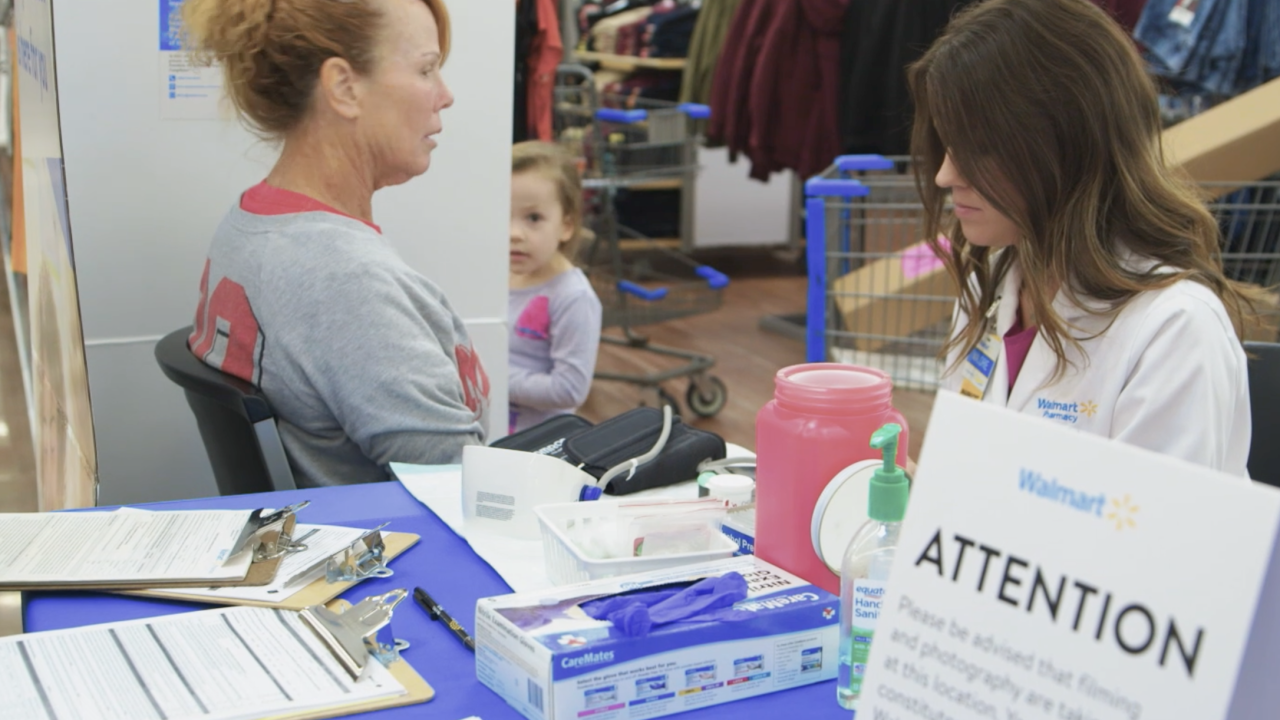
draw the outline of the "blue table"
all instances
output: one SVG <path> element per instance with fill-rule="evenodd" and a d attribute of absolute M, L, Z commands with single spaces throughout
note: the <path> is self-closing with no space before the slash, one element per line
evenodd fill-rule
<path fill-rule="evenodd" d="M 370 527 L 389 520 L 388 530 L 421 535 L 421 542 L 390 563 L 396 574 L 390 579 L 369 579 L 342 595 L 352 602 L 397 588 L 424 587 L 468 628 L 474 625 L 474 605 L 479 598 L 510 593 L 510 588 L 467 544 L 396 482 L 212 498 L 152 505 L 156 509 L 249 509 L 284 506 L 306 499 L 312 504 L 299 515 L 302 522 Z M 433 622 L 409 599 L 399 606 L 392 623 L 396 637 L 412 643 L 403 655 L 436 690 L 436 698 L 426 704 L 360 715 L 381 720 L 419 718 L 457 720 L 477 714 L 484 720 L 513 720 L 523 717 L 476 679 L 474 658 L 441 623 Z M 31 593 L 25 608 L 26 630 L 31 632 L 150 617 L 201 609 L 205 605 L 91 593 Z M 850 713 L 836 704 L 834 682 L 830 681 L 685 713 L 680 717 L 699 720 L 715 718 L 834 718 L 849 720 Z"/>

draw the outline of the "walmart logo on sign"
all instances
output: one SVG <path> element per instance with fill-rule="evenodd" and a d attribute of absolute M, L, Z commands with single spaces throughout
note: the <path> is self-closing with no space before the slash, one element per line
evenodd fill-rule
<path fill-rule="evenodd" d="M 1118 531 L 1136 529 L 1136 517 L 1139 507 L 1127 493 L 1121 498 L 1112 498 L 1109 503 L 1105 493 L 1092 494 L 1061 483 L 1055 478 L 1049 478 L 1039 471 L 1022 468 L 1019 473 L 1019 490 L 1082 513 L 1092 515 L 1110 524 Z"/>
<path fill-rule="evenodd" d="M 1121 499 L 1111 499 L 1110 509 L 1106 510 L 1108 503 L 1105 493 L 1091 494 L 1063 484 L 1055 478 L 1048 478 L 1039 471 L 1022 468 L 1019 473 L 1019 490 L 1083 513 L 1095 516 L 1113 525 L 1116 530 L 1136 529 L 1135 516 L 1139 508 L 1127 494 Z"/>

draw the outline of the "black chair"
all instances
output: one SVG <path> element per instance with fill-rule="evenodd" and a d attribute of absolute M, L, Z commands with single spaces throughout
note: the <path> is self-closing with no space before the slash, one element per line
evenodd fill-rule
<path fill-rule="evenodd" d="M 274 411 L 262 392 L 251 384 L 206 365 L 191 352 L 187 344 L 192 328 L 188 327 L 166 335 L 156 345 L 155 356 L 164 374 L 183 389 L 193 412 L 221 494 L 226 495 L 294 489 L 296 485 L 276 428 Z"/>
<path fill-rule="evenodd" d="M 1256 481 L 1280 487 L 1280 343 L 1245 342 L 1245 348 L 1249 356 L 1249 384 L 1252 419 L 1252 441 L 1247 465 L 1251 477 Z"/>

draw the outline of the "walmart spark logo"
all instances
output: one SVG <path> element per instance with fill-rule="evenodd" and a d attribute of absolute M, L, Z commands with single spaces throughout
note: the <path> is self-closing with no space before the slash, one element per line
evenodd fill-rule
<path fill-rule="evenodd" d="M 1019 490 L 1044 500 L 1084 514 L 1093 516 L 1111 525 L 1118 531 L 1137 529 L 1136 518 L 1139 508 L 1130 495 L 1126 494 L 1120 498 L 1108 498 L 1105 493 L 1092 493 L 1077 487 L 1073 487 L 1033 469 L 1023 468 L 1019 470 L 1018 485 Z"/>
<path fill-rule="evenodd" d="M 1136 522 L 1135 517 L 1140 508 L 1134 503 L 1129 495 L 1125 494 L 1122 498 L 1113 498 L 1110 502 L 1111 507 L 1107 512 L 1104 518 L 1113 523 L 1117 531 L 1136 528 Z"/>
<path fill-rule="evenodd" d="M 1095 401 L 1065 402 L 1041 397 L 1036 399 L 1036 409 L 1042 412 L 1042 417 L 1072 424 L 1078 423 L 1081 417 L 1094 418 L 1100 409 Z"/>

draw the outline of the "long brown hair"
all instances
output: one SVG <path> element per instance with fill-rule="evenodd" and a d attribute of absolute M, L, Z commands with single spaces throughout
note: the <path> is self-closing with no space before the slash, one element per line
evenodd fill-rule
<path fill-rule="evenodd" d="M 1111 317 L 1137 294 L 1190 279 L 1210 288 L 1222 301 L 1239 335 L 1264 301 L 1263 290 L 1227 279 L 1221 266 L 1219 229 L 1195 184 L 1164 162 L 1156 88 L 1131 40 L 1107 14 L 1088 0 L 985 0 L 958 14 L 928 52 L 908 70 L 915 108 L 912 145 L 916 184 L 925 205 L 926 237 L 943 258 L 960 291 L 959 303 L 970 319 L 982 318 L 994 301 L 1005 272 L 1016 257 L 1040 332 L 1058 359 L 1055 380 L 1067 370 L 1067 345 L 1081 350 L 1075 328 L 1054 311 L 1052 289 L 1058 285 L 1078 306 L 1082 297 L 1107 304 Z M 944 217 L 945 193 L 933 181 L 948 154 L 968 184 L 1017 226 L 1021 240 L 992 261 L 992 249 L 968 243 L 958 221 Z M 955 334 L 943 353 L 976 345 L 984 328 L 975 320 Z M 1123 261 L 1127 251 L 1155 262 L 1156 267 L 1135 269 Z M 942 233 L 951 239 L 949 251 L 936 239 Z"/>
<path fill-rule="evenodd" d="M 374 68 L 378 33 L 383 30 L 383 13 L 372 0 L 186 0 L 182 6 L 183 45 L 201 63 L 219 62 L 223 67 L 228 94 L 244 122 L 261 137 L 278 138 L 297 126 L 306 115 L 322 64 L 331 57 L 345 58 L 357 73 L 368 75 Z M 423 0 L 433 15 L 438 29 L 442 63 L 448 56 L 450 41 L 450 20 L 444 0 Z"/>

